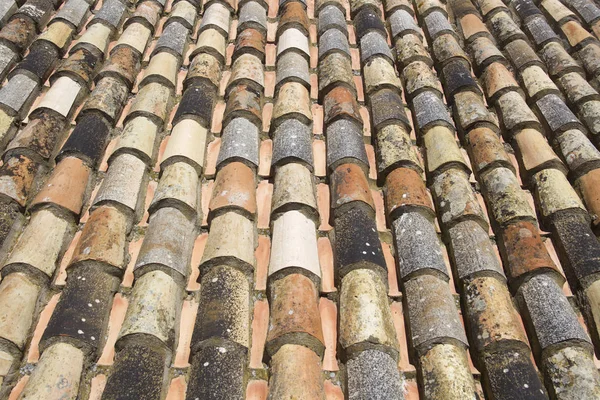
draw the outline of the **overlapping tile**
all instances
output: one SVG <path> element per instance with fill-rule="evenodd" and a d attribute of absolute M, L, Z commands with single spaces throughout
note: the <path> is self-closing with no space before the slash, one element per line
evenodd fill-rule
<path fill-rule="evenodd" d="M 0 95 L 3 162 L 1 168 L 3 280 L 0 284 L 0 354 L 1 395 L 14 397 L 169 398 L 413 398 L 417 391 L 422 398 L 594 398 L 599 386 L 592 343 L 598 345 L 597 218 L 598 121 L 597 58 L 598 8 L 588 0 L 530 2 L 406 0 L 239 2 L 225 0 L 88 4 L 85 0 L 56 3 L 34 0 L 0 9 L 0 52 L 6 76 Z M 69 358 L 69 369 L 56 367 Z"/>
<path fill-rule="evenodd" d="M 516 292 L 537 361 L 541 371 L 546 376 L 555 372 L 567 373 L 566 369 L 551 366 L 558 359 L 552 355 L 553 348 L 550 342 L 557 339 L 564 347 L 578 349 L 589 349 L 589 338 L 582 329 L 571 308 L 567 307 L 561 312 L 558 304 L 566 302 L 560 287 L 565 279 L 559 277 L 551 259 L 544 255 L 545 249 L 536 237 L 538 244 L 525 246 L 518 242 L 535 238 L 538 234 L 527 237 L 515 234 L 518 228 L 511 223 L 503 228 L 500 234 L 500 248 L 505 264 L 509 269 L 509 283 Z M 530 123 L 528 129 L 518 129 L 530 118 L 523 113 L 520 121 L 508 115 L 518 102 L 526 109 L 527 105 L 513 95 L 512 100 L 503 98 L 514 90 L 493 100 L 501 116 L 501 125 L 512 130 L 507 137 L 516 148 L 523 180 L 533 191 L 542 225 L 549 229 L 565 216 L 582 213 L 586 214 L 580 201 L 564 175 L 566 169 L 552 150 L 540 131 L 542 126 Z M 555 139 L 572 128 L 581 128 L 579 121 L 571 113 L 558 95 L 557 88 L 545 73 L 545 65 L 538 62 L 523 62 L 522 55 L 529 52 L 536 55 L 520 35 L 505 35 L 509 31 L 520 32 L 519 28 L 511 18 L 505 25 L 497 25 L 485 16 L 495 38 L 506 36 L 498 42 L 507 48 L 513 43 L 522 51 L 521 55 L 508 50 L 509 57 L 521 79 L 523 89 L 544 126 Z M 586 396 L 594 396 L 597 389 L 594 385 L 583 385 L 573 384 L 578 380 L 586 381 L 591 378 L 595 382 L 595 370 L 589 369 L 593 363 L 590 352 L 587 359 L 583 357 L 577 361 L 583 369 L 567 383 L 559 383 L 554 379 L 546 379 L 546 388 L 551 395 L 560 397 L 570 393 Z M 543 310 L 535 306 L 540 284 L 556 297 L 557 306 Z M 516 6 L 525 21 L 539 15 L 532 3 L 519 2 Z M 518 267 L 519 273 L 510 266 L 517 267 L 522 257 L 538 258 L 541 262 L 530 264 L 528 268 Z M 573 274 L 572 267 L 563 253 L 560 258 L 568 276 Z M 550 325 L 559 319 L 563 320 L 561 325 L 565 330 L 563 336 Z M 554 245 L 560 247 L 561 235 L 560 228 L 553 234 Z M 535 264 L 539 272 L 529 280 L 523 281 Z M 582 273 L 577 277 L 570 282 L 576 287 L 582 283 Z M 583 230 L 582 234 L 590 229 L 585 223 L 578 228 Z M 528 223 L 528 232 L 535 232 L 536 228 Z M 545 41 L 547 47 L 556 45 L 555 41 Z M 548 342 L 540 341 L 541 337 L 549 338 Z M 489 95 L 489 84 L 484 88 Z M 485 15 L 482 2 L 479 7 Z M 542 251 L 532 251 L 536 246 Z M 540 256 L 546 257 L 545 263 Z M 590 350 L 572 350 L 585 352 Z"/>

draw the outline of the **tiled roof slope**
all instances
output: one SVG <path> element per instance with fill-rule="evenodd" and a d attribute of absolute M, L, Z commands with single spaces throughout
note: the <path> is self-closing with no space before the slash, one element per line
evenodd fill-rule
<path fill-rule="evenodd" d="M 304 400 L 439 399 L 600 399 L 600 242 L 600 6 L 591 0 L 413 0 L 139 0 L 3 0 L 0 5 L 0 257 L 0 399 L 300 399 Z"/>

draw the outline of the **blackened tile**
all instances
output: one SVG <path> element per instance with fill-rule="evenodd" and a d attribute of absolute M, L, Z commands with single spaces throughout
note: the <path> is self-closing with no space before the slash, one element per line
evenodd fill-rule
<path fill-rule="evenodd" d="M 167 365 L 170 361 L 169 350 L 159 344 L 155 342 L 148 341 L 144 343 L 129 343 L 116 354 L 115 362 L 101 397 L 106 400 L 129 399 L 142 399 L 147 400 L 154 399 L 160 394 L 167 379 Z"/>
<path fill-rule="evenodd" d="M 94 351 L 98 351 L 103 343 L 114 295 L 118 287 L 119 278 L 108 273 L 94 266 L 80 266 L 69 270 L 69 273 L 66 286 L 45 330 L 42 339 L 42 345 L 46 345 L 50 341 L 59 337 L 68 337 L 89 347 Z"/>
<path fill-rule="evenodd" d="M 43 41 L 40 41 L 31 46 L 30 50 L 26 57 L 21 61 L 9 75 L 9 79 L 18 74 L 24 73 L 32 78 L 37 80 L 39 85 L 41 85 L 47 80 L 59 58 L 58 52 L 55 46 Z"/>
<path fill-rule="evenodd" d="M 443 67 L 442 71 L 442 75 L 444 83 L 445 94 L 448 99 L 452 99 L 457 92 L 467 90 L 473 91 L 478 93 L 482 93 L 478 86 L 470 71 L 463 62 L 456 61 L 454 62 L 450 62 Z"/>
<path fill-rule="evenodd" d="M 349 209 L 334 219 L 334 225 L 336 232 L 334 244 L 334 261 L 340 279 L 353 269 L 362 268 L 372 269 L 381 273 L 387 277 L 387 271 L 385 262 L 375 223 L 374 214 L 371 210 L 365 207 L 357 207 Z"/>
<path fill-rule="evenodd" d="M 245 348 L 249 348 L 250 318 L 250 284 L 246 275 L 233 267 L 223 266 L 214 266 L 202 278 L 202 283 L 200 295 L 200 307 L 193 333 L 191 353 L 195 353 L 201 349 L 203 343 L 205 344 L 210 340 L 229 340 Z"/>
<path fill-rule="evenodd" d="M 359 40 L 367 33 L 371 31 L 375 31 L 380 32 L 383 36 L 387 35 L 384 25 L 380 17 L 372 8 L 368 7 L 362 7 L 353 19 L 356 33 L 357 37 Z"/>
<path fill-rule="evenodd" d="M 91 113 L 79 120 L 75 128 L 63 146 L 57 158 L 61 158 L 70 155 L 82 158 L 87 162 L 95 166 L 100 162 L 107 144 L 111 129 L 109 122 L 99 115 Z"/>
<path fill-rule="evenodd" d="M 180 102 L 173 120 L 173 125 L 175 125 L 181 120 L 185 118 L 191 118 L 195 119 L 203 126 L 207 128 L 211 126 L 213 110 L 217 95 L 217 90 L 213 85 L 205 81 L 198 81 L 187 87 Z"/>
<path fill-rule="evenodd" d="M 488 354 L 484 358 L 483 377 L 485 386 L 494 397 L 498 399 L 510 399 L 525 398 L 535 400 L 542 400 L 548 398 L 544 386 L 541 381 L 537 370 L 531 359 L 528 351 L 517 351 L 510 349 L 507 349 Z"/>
<path fill-rule="evenodd" d="M 207 398 L 219 400 L 241 399 L 245 397 L 245 390 L 244 379 L 247 360 L 247 349 L 240 346 L 227 345 L 229 346 L 212 344 L 202 348 L 192 356 L 191 361 L 192 366 L 187 389 L 187 397 L 203 399 Z"/>

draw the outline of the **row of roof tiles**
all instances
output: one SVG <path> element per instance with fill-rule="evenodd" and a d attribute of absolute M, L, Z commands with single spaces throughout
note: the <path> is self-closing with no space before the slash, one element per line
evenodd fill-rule
<path fill-rule="evenodd" d="M 588 325 L 595 341 L 597 243 L 583 201 L 594 215 L 595 91 L 558 40 L 533 40 L 544 61 L 538 58 L 503 2 L 457 2 L 448 7 L 438 2 L 387 2 L 354 2 L 350 6 L 365 88 L 356 85 L 344 6 L 334 1 L 318 3 L 318 101 L 323 105 L 335 275 L 339 313 L 338 356 L 346 368 L 343 389 L 351 398 L 402 398 L 407 387 L 397 367 L 406 356 L 417 368 L 420 395 L 424 397 L 464 398 L 481 395 L 468 363 L 468 344 L 487 397 L 595 397 L 599 386 L 590 339 L 561 288 L 565 280 L 543 241 L 529 196 L 520 183 L 532 190 L 542 227 L 550 233 L 572 288 L 582 294 Z M 100 357 L 116 292 L 128 262 L 127 241 L 139 235 L 145 207 L 151 215 L 133 268 L 134 282 L 116 344 L 116 361 L 107 373 L 102 398 L 151 397 L 164 393 L 166 372 L 178 347 L 179 323 L 190 276 L 190 261 L 198 226 L 199 195 L 214 106 L 222 86 L 225 104 L 219 152 L 207 214 L 208 236 L 199 264 L 199 308 L 190 342 L 190 368 L 186 378 L 188 398 L 240 398 L 259 389 L 265 376 L 248 354 L 261 352 L 259 318 L 250 324 L 252 304 L 262 308 L 251 283 L 259 280 L 256 257 L 258 204 L 256 191 L 263 126 L 268 5 L 250 1 L 241 4 L 232 55 L 225 50 L 235 5 L 216 1 L 206 4 L 177 110 L 171 113 L 180 69 L 199 5 L 180 0 L 174 5 L 140 79 L 141 59 L 163 9 L 155 2 L 140 2 L 116 44 L 108 51 L 109 38 L 119 30 L 125 8 L 104 3 L 58 69 L 46 62 L 51 87 L 8 146 L 3 166 L 5 205 L 5 250 L 15 242 L 25 204 L 31 217 L 6 260 L 0 294 L 5 316 L 5 392 L 16 383 L 16 371 L 60 261 L 89 196 L 91 206 L 67 267 L 68 279 L 39 343 L 41 357 L 30 378 L 12 393 L 23 398 L 74 396 L 87 390 L 81 372 Z M 321 371 L 336 345 L 322 308 L 333 282 L 320 271 L 318 230 L 323 211 L 315 196 L 315 161 L 311 133 L 310 27 L 305 3 L 291 1 L 280 4 L 273 111 L 271 122 L 273 182 L 270 228 L 272 242 L 266 292 L 270 311 L 265 350 L 271 398 L 340 396 L 336 373 L 325 379 Z M 384 189 L 386 214 L 393 237 L 408 334 L 408 354 L 397 339 L 398 322 L 385 294 L 396 283 L 379 238 L 376 202 L 371 193 L 372 164 L 363 144 L 367 123 L 375 144 L 377 180 Z M 582 58 L 586 73 L 594 74 L 596 40 L 583 32 L 577 16 L 546 0 L 541 5 Z M 31 77 L 25 59 L 11 73 L 0 100 L 11 120 L 5 137 L 15 135 L 14 123 L 25 117 L 43 82 L 39 80 L 30 91 L 14 78 Z M 173 114 L 168 145 L 161 151 L 158 183 L 151 202 L 144 205 L 144 194 L 158 150 L 158 139 Z M 100 187 L 89 195 L 113 126 L 123 124 Z M 513 8 L 526 24 L 540 26 L 545 20 L 530 2 L 521 1 Z M 52 158 L 58 161 L 40 191 L 33 184 Z M 75 128 L 59 151 L 68 122 L 80 103 Z M 458 284 L 466 332 L 453 298 L 453 281 Z M 438 239 L 436 217 L 451 257 L 451 270 Z M 461 45 L 463 37 L 483 86 L 483 91 L 470 73 L 471 58 Z M 514 146 L 519 164 L 514 166 L 499 133 Z M 390 51 L 383 16 L 389 18 L 396 55 Z M 491 222 L 472 185 L 474 178 L 481 187 Z M 120 117 L 135 81 L 136 93 L 124 118 Z M 522 85 L 512 77 L 509 62 L 493 42 L 502 45 Z M 460 37 L 448 22 L 448 11 L 456 14 Z M 541 134 L 556 142 L 565 166 Z M 489 236 L 490 225 L 499 247 L 503 268 Z M 365 121 L 358 99 L 364 96 L 370 120 Z M 219 83 L 228 58 L 232 63 L 224 85 Z M 515 298 L 526 328 L 526 336 L 511 296 Z M 412 138 L 423 148 L 424 166 Z M 487 102 L 496 107 L 498 118 L 487 109 Z M 588 27 L 598 19 L 585 13 Z M 21 11 L 6 24 L 25 17 Z M 425 172 L 433 203 L 421 173 Z M 571 5 L 577 11 L 592 6 Z M 98 70 L 105 53 L 109 60 Z"/>

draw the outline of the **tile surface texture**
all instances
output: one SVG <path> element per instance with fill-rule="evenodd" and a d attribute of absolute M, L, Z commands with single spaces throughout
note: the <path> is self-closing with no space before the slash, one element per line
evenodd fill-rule
<path fill-rule="evenodd" d="M 600 1 L 586 0 L 4 0 L 0 10 L 0 399 L 164 399 L 333 400 L 600 399 L 600 80 Z"/>

